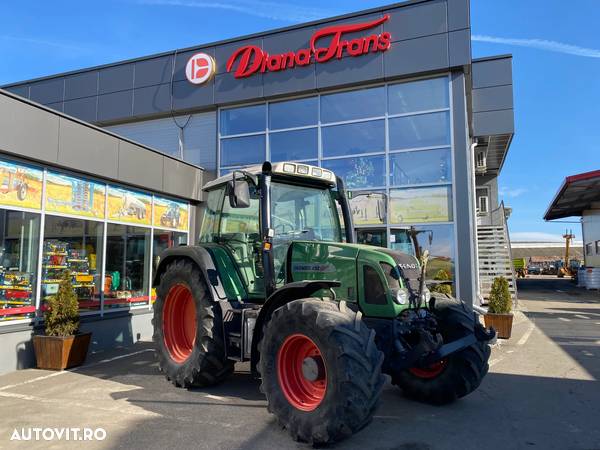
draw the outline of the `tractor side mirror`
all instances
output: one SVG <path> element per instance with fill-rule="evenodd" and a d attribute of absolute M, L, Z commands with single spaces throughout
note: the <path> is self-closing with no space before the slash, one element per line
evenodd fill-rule
<path fill-rule="evenodd" d="M 235 170 L 231 179 L 233 180 L 228 183 L 228 194 L 230 206 L 233 208 L 248 208 L 250 205 L 250 196 L 249 185 L 246 180 L 236 180 L 236 175 Z"/>

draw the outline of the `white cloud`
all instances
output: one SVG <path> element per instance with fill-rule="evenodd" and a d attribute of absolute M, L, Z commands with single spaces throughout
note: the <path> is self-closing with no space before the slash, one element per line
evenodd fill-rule
<path fill-rule="evenodd" d="M 510 234 L 510 238 L 512 242 L 521 241 L 525 241 L 558 242 L 564 242 L 562 235 L 542 232 L 515 232 Z"/>
<path fill-rule="evenodd" d="M 501 187 L 499 190 L 499 195 L 503 196 L 504 197 L 513 198 L 518 197 L 527 192 L 528 192 L 528 189 L 524 188 L 520 188 L 510 189 L 505 187 Z"/>
<path fill-rule="evenodd" d="M 472 41 L 494 43 L 526 47 L 579 56 L 594 58 L 600 58 L 600 49 L 595 49 L 583 47 L 550 40 L 539 39 L 506 38 L 484 35 L 472 35 Z"/>
<path fill-rule="evenodd" d="M 287 4 L 283 2 L 277 2 L 254 0 L 207 1 L 195 0 L 138 0 L 138 4 L 148 5 L 169 6 L 210 9 L 218 9 L 237 12 L 257 17 L 289 22 L 298 22 L 316 20 L 333 14 L 332 12 L 317 8 L 311 8 L 297 5 Z"/>

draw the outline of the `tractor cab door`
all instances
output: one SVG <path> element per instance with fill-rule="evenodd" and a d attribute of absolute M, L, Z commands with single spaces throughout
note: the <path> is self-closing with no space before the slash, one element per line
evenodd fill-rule
<path fill-rule="evenodd" d="M 250 205 L 246 208 L 232 208 L 228 200 L 224 188 L 216 189 L 208 193 L 205 215 L 200 236 L 200 242 L 217 243 L 224 247 L 232 257 L 241 275 L 247 291 L 250 298 L 264 299 L 264 280 L 261 253 L 261 246 L 259 220 L 259 196 L 255 186 L 250 184 Z"/>

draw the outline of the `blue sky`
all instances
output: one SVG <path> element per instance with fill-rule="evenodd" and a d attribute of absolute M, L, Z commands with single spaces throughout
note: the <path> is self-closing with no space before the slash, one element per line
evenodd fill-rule
<path fill-rule="evenodd" d="M 600 168 L 600 34 L 597 27 L 600 22 L 600 3 L 596 0 L 559 1 L 555 0 L 472 0 L 471 13 L 474 57 L 506 53 L 513 53 L 513 66 L 516 133 L 500 179 L 501 198 L 514 210 L 509 222 L 513 239 L 558 237 L 566 227 L 572 227 L 578 236 L 581 230 L 577 224 L 545 223 L 541 217 L 565 176 Z M 146 0 L 26 1 L 5 3 L 0 20 L 0 84 L 181 48 L 386 4 L 391 2 L 347 0 L 343 2 L 326 2 L 314 0 Z"/>

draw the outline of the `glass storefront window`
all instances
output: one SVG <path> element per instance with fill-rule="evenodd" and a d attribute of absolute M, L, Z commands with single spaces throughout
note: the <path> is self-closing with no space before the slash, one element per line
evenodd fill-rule
<path fill-rule="evenodd" d="M 454 228 L 452 224 L 432 224 L 421 226 L 413 226 L 401 228 L 395 228 L 391 230 L 390 241 L 390 248 L 419 257 L 425 250 L 429 250 L 429 258 L 426 275 L 429 287 L 441 282 L 453 282 L 454 278 L 455 245 L 454 242 Z"/>
<path fill-rule="evenodd" d="M 221 139 L 221 166 L 240 166 L 260 163 L 264 161 L 266 148 L 265 143 L 265 135 L 256 135 L 244 137 Z"/>
<path fill-rule="evenodd" d="M 381 156 L 363 156 L 351 158 L 325 160 L 321 163 L 323 167 L 333 171 L 335 174 L 343 179 L 347 189 L 354 189 L 374 187 L 379 187 L 386 183 L 382 176 L 385 172 L 385 158 L 382 154 Z"/>
<path fill-rule="evenodd" d="M 389 109 L 389 114 L 400 114 L 446 108 L 449 108 L 449 86 L 447 78 L 434 78 L 390 85 L 388 89 Z"/>
<path fill-rule="evenodd" d="M 103 223 L 100 222 L 54 216 L 47 215 L 45 219 L 43 251 L 42 256 L 42 286 L 41 291 L 42 301 L 46 301 L 51 296 L 57 293 L 60 281 L 65 271 L 70 273 L 72 283 L 79 302 L 79 311 L 98 311 L 100 307 L 100 296 L 102 288 L 101 277 L 102 261 Z"/>
<path fill-rule="evenodd" d="M 398 189 L 390 189 L 390 212 L 389 210 L 390 223 L 414 223 L 443 222 L 452 221 L 452 191 L 450 186 L 437 186 L 433 187 Z"/>
<path fill-rule="evenodd" d="M 291 161 L 302 160 L 312 158 L 317 158 L 318 154 L 318 135 L 317 128 L 311 128 L 298 130 L 273 133 L 269 134 L 269 141 L 271 157 L 271 161 L 275 162 L 284 161 Z"/>
<path fill-rule="evenodd" d="M 373 117 L 380 117 L 385 115 L 386 109 L 386 87 L 379 87 L 350 91 L 331 94 L 321 96 L 321 123 L 328 123 L 352 120 Z"/>
<path fill-rule="evenodd" d="M 376 153 L 385 151 L 385 120 L 376 120 L 373 121 L 322 127 L 322 134 L 323 156 L 328 157 L 341 156 L 365 153 Z"/>
<path fill-rule="evenodd" d="M 395 186 L 434 183 L 448 183 L 452 181 L 452 173 L 451 152 L 449 148 L 406 152 L 390 154 L 390 185 Z"/>
<path fill-rule="evenodd" d="M 318 97 L 310 97 L 301 99 L 272 103 L 269 104 L 269 129 L 273 130 L 300 127 L 313 125 L 317 125 L 318 121 Z"/>
<path fill-rule="evenodd" d="M 391 118 L 389 120 L 389 140 L 390 150 L 397 150 L 415 148 L 450 145 L 450 121 L 448 112 L 438 112 L 440 113 L 421 114 L 421 115 Z"/>
<path fill-rule="evenodd" d="M 35 303 L 34 294 L 35 290 L 38 259 L 40 218 L 39 214 L 0 209 L 0 322 L 8 322 L 14 320 L 35 317 Z"/>
<path fill-rule="evenodd" d="M 265 104 L 261 104 L 251 106 L 221 110 L 220 117 L 220 132 L 222 136 L 256 132 L 263 131 L 266 126 L 266 108 Z"/>
<path fill-rule="evenodd" d="M 133 306 L 147 304 L 149 299 L 149 286 L 150 250 L 151 229 L 127 225 L 123 225 L 108 223 L 107 232 L 106 260 L 104 286 L 104 309 Z"/>

